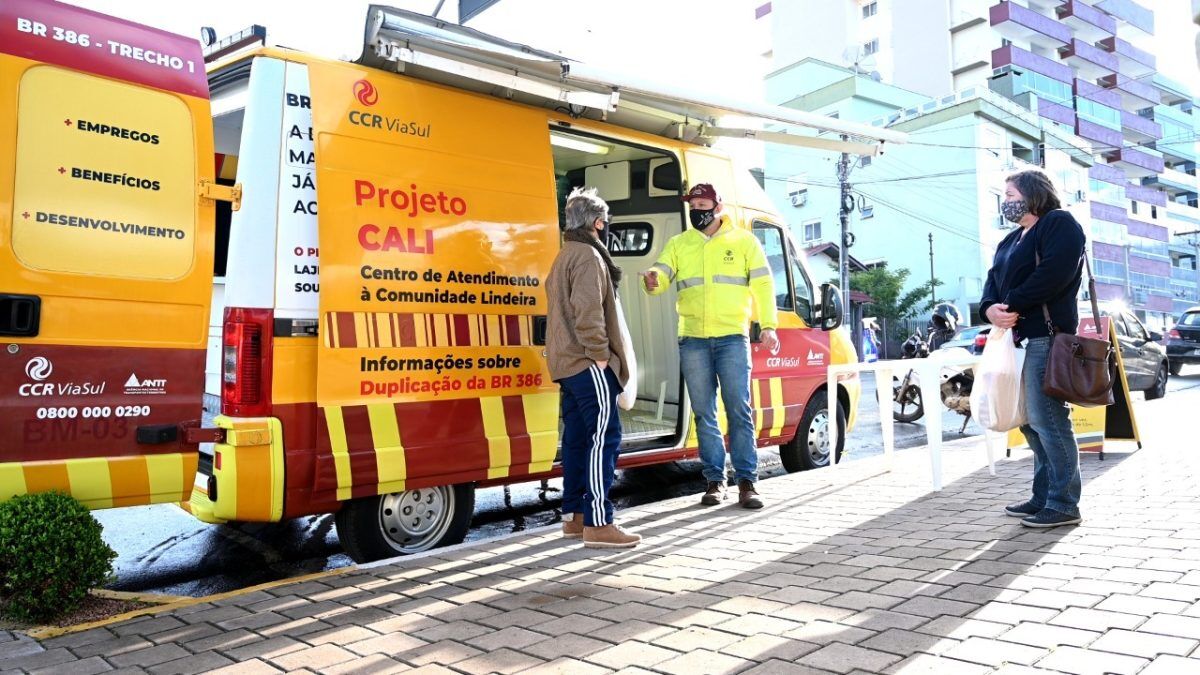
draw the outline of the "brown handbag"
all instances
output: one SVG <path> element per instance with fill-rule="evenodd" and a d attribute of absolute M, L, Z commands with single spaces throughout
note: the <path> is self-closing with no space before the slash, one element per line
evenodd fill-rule
<path fill-rule="evenodd" d="M 1042 305 L 1043 314 L 1052 339 L 1043 381 L 1043 392 L 1048 396 L 1084 407 L 1108 406 L 1114 404 L 1113 385 L 1116 369 L 1115 355 L 1111 341 L 1100 338 L 1102 326 L 1096 297 L 1095 282 L 1085 253 L 1083 257 L 1088 273 L 1088 286 L 1090 302 L 1098 337 L 1086 337 L 1057 331 L 1052 322 L 1046 304 Z M 1036 260 L 1040 265 L 1040 255 Z"/>

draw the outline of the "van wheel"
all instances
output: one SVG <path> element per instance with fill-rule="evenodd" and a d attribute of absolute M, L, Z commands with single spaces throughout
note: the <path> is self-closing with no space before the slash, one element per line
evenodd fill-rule
<path fill-rule="evenodd" d="M 463 542 L 469 527 L 474 507 L 474 488 L 469 483 L 451 486 L 417 489 L 353 500 L 345 503 L 335 517 L 338 536 L 347 554 L 356 562 L 361 563 L 424 551 L 437 547 Z"/>
<path fill-rule="evenodd" d="M 828 432 L 829 418 L 826 392 L 822 391 L 815 394 L 810 400 L 801 419 L 797 432 L 791 441 L 780 447 L 780 458 L 785 469 L 789 472 L 794 472 L 829 466 L 829 441 Z M 837 459 L 841 461 L 845 445 L 846 418 L 844 410 L 840 402 L 836 405 L 838 434 Z"/>
<path fill-rule="evenodd" d="M 1171 362 L 1169 366 L 1170 370 L 1170 374 L 1173 376 L 1178 376 L 1181 374 L 1183 363 L 1178 361 L 1174 361 L 1176 362 Z"/>

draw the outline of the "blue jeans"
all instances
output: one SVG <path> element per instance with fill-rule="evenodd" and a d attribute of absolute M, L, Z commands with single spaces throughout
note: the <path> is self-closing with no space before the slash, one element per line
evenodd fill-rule
<path fill-rule="evenodd" d="M 561 388 L 561 408 L 564 425 L 562 437 L 563 513 L 583 513 L 585 526 L 594 527 L 612 524 L 614 508 L 609 496 L 620 448 L 622 429 L 618 413 L 617 398 L 622 389 L 614 373 L 607 367 L 602 371 L 594 364 L 586 370 L 558 381 Z"/>
<path fill-rule="evenodd" d="M 1070 409 L 1066 402 L 1048 396 L 1041 390 L 1051 343 L 1051 337 L 1030 338 L 1027 342 L 1023 374 L 1023 387 L 1028 423 L 1020 428 L 1034 453 L 1034 472 L 1032 506 L 1046 508 L 1076 517 L 1080 515 L 1078 506 L 1082 485 L 1079 464 L 1079 453 L 1070 418 Z"/>
<path fill-rule="evenodd" d="M 725 446 L 717 421 L 717 392 L 719 387 L 727 418 L 731 457 L 736 480 L 757 481 L 757 458 L 750 398 L 751 364 L 748 338 L 739 334 L 714 338 L 683 337 L 679 340 L 681 369 L 687 387 L 694 416 L 705 480 L 725 482 Z"/>

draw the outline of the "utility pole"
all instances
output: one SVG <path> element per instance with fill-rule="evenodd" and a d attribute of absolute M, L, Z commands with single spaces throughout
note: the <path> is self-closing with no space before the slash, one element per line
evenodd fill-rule
<path fill-rule="evenodd" d="M 850 214 L 855 205 L 848 180 L 851 166 L 849 152 L 842 152 L 838 167 L 838 178 L 840 186 L 840 206 L 839 213 L 840 227 L 839 270 L 840 288 L 844 305 L 843 310 L 851 327 L 851 338 L 860 362 L 863 356 L 862 337 L 862 325 L 850 301 L 849 276 L 849 259 L 848 250 L 850 242 L 849 223 Z M 848 135 L 842 133 L 841 138 L 843 142 L 848 141 Z"/>
<path fill-rule="evenodd" d="M 936 301 L 936 280 L 934 272 L 934 258 L 933 237 L 932 233 L 928 233 L 930 268 L 930 276 L 931 310 Z"/>
<path fill-rule="evenodd" d="M 847 307 L 849 307 L 849 258 L 848 254 L 849 240 L 849 219 L 853 206 L 853 198 L 851 192 L 851 187 L 848 181 L 850 170 L 850 156 L 848 152 L 842 152 L 838 167 L 838 178 L 840 185 L 840 208 L 839 212 L 840 226 L 839 266 L 840 282 L 839 287 Z M 841 137 L 843 141 L 848 141 L 848 136 L 844 134 Z"/>

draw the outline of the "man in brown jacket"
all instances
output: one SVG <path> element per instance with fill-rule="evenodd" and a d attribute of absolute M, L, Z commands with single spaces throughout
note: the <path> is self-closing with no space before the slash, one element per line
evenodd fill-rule
<path fill-rule="evenodd" d="M 562 405 L 563 531 L 565 538 L 582 538 L 587 548 L 631 548 L 641 540 L 640 536 L 624 532 L 613 523 L 613 505 L 607 497 L 614 475 L 622 435 L 616 400 L 629 378 L 628 360 L 623 352 L 615 293 L 621 276 L 600 236 L 607 236 L 608 206 L 593 189 L 577 188 L 569 195 L 565 207 L 566 222 L 563 245 L 552 266 L 546 286 L 549 304 L 546 351 L 551 378 L 560 384 Z"/>

